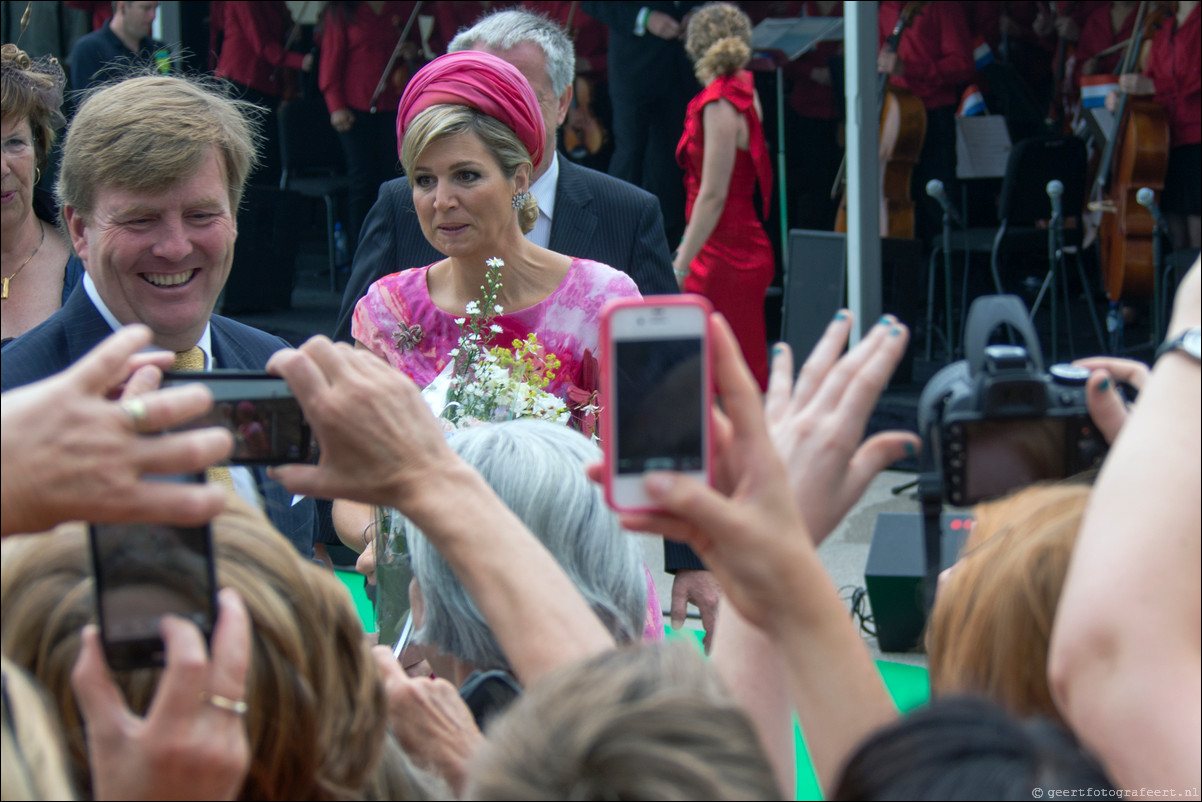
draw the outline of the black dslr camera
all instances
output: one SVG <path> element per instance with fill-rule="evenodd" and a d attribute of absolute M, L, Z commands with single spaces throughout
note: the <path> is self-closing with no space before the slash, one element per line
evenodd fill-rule
<path fill-rule="evenodd" d="M 1084 390 L 1089 371 L 1069 364 L 1058 364 L 1045 371 L 1040 344 L 1023 302 L 1015 295 L 980 296 L 972 305 L 966 326 L 965 359 L 948 365 L 933 376 L 924 389 L 919 402 L 919 430 L 924 439 L 924 473 L 939 480 L 941 501 L 965 507 L 1040 481 L 1061 479 L 1098 466 L 1109 448 L 1088 414 Z M 1023 340 L 1023 345 L 988 345 L 991 334 L 1005 323 Z M 935 492 L 935 482 L 927 482 L 925 494 Z"/>
<path fill-rule="evenodd" d="M 1039 481 L 1062 479 L 1099 465 L 1108 448 L 1089 416 L 1085 399 L 1086 370 L 1070 365 L 1055 365 L 1045 371 L 1041 347 L 1024 303 L 1015 295 L 996 295 L 979 297 L 971 307 L 966 325 L 965 350 L 967 358 L 944 367 L 929 380 L 919 399 L 918 424 L 924 443 L 918 480 L 920 519 L 898 514 L 882 514 L 877 521 L 865 574 L 879 642 L 883 651 L 907 651 L 919 644 L 926 617 L 933 604 L 940 571 L 954 564 L 968 532 L 963 513 L 944 512 L 945 503 L 963 507 L 997 497 Z M 1007 324 L 1022 345 L 988 345 L 992 333 Z"/>

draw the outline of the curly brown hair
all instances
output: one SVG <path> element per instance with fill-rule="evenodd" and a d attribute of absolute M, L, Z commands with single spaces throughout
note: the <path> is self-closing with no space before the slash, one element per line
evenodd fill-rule
<path fill-rule="evenodd" d="M 722 1 L 708 4 L 695 13 L 688 24 L 685 47 L 687 53 L 694 63 L 694 71 L 699 81 L 704 85 L 717 77 L 734 74 L 745 67 L 750 60 L 751 23 L 749 17 L 736 6 Z"/>

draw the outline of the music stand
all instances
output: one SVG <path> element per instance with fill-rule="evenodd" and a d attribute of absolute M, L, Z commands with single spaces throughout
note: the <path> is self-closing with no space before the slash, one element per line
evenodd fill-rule
<path fill-rule="evenodd" d="M 806 53 L 822 41 L 843 39 L 843 17 L 801 17 L 782 19 L 765 19 L 752 29 L 751 46 L 755 58 L 768 60 L 776 73 L 778 205 L 780 212 L 780 231 L 782 270 L 788 271 L 788 227 L 785 152 L 784 96 L 783 87 L 783 66 Z"/>

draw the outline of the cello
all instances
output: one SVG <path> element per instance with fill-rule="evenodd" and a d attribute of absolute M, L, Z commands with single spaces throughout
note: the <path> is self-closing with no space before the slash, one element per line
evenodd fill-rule
<path fill-rule="evenodd" d="M 1110 302 L 1133 298 L 1141 300 L 1152 298 L 1155 272 L 1154 255 L 1155 224 L 1150 212 L 1136 201 L 1138 190 L 1146 186 L 1156 192 L 1163 190 L 1169 150 L 1169 127 L 1165 109 L 1154 101 L 1121 93 L 1114 128 L 1106 146 L 1092 192 L 1096 199 L 1089 204 L 1089 210 L 1103 212 L 1098 234 L 1099 256 L 1104 287 Z M 1152 11 L 1148 2 L 1141 2 L 1133 35 L 1120 67 L 1119 75 L 1137 71 L 1142 45 L 1173 12 L 1160 4 Z"/>
<path fill-rule="evenodd" d="M 921 100 L 906 89 L 889 83 L 889 74 L 881 73 L 878 79 L 879 140 L 878 155 L 880 166 L 880 231 L 882 236 L 894 238 L 913 238 L 915 234 L 915 215 L 911 189 L 913 170 L 918 161 L 926 134 L 926 112 Z M 885 48 L 896 53 L 903 32 L 927 2 L 909 2 L 903 7 L 893 30 L 885 41 Z M 844 185 L 835 223 L 835 232 L 847 232 L 847 193 Z M 835 192 L 845 178 L 846 153 L 835 186 Z"/>

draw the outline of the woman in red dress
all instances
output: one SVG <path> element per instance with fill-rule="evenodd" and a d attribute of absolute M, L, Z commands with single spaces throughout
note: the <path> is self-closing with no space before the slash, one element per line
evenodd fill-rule
<path fill-rule="evenodd" d="M 766 388 L 769 367 L 763 301 L 774 274 L 774 253 L 753 202 L 758 183 L 763 215 L 767 216 L 772 182 L 771 162 L 762 128 L 762 110 L 750 73 L 744 69 L 750 58 L 750 21 L 744 13 L 729 3 L 714 3 L 695 13 L 687 28 L 686 50 L 694 62 L 696 75 L 705 88 L 689 104 L 683 135 L 677 147 L 677 160 L 685 170 L 687 227 L 672 266 L 683 289 L 706 296 L 731 324 L 746 360 L 762 388 Z"/>

